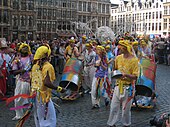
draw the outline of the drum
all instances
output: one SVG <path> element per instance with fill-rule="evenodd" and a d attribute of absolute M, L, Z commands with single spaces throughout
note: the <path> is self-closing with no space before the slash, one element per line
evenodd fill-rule
<path fill-rule="evenodd" d="M 136 86 L 136 94 L 139 95 L 148 96 L 148 97 L 152 96 L 153 92 L 155 92 L 155 85 L 156 69 L 156 64 L 152 61 L 150 59 L 146 59 L 144 58 L 140 60 L 140 73 Z"/>
<path fill-rule="evenodd" d="M 80 74 L 81 74 L 83 69 L 83 65 L 81 61 L 75 58 L 72 58 L 68 59 L 68 60 L 65 65 L 61 79 L 60 83 L 58 84 L 62 87 L 73 90 L 74 91 L 76 91 L 78 89 L 78 85 L 80 81 Z"/>

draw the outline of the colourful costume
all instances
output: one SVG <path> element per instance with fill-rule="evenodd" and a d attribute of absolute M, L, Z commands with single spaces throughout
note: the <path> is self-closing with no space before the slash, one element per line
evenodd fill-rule
<path fill-rule="evenodd" d="M 96 71 L 94 79 L 93 77 L 92 88 L 91 92 L 92 106 L 95 108 L 99 108 L 100 106 L 100 97 L 102 96 L 106 98 L 108 101 L 111 94 L 110 88 L 110 84 L 107 76 L 108 71 L 107 69 L 108 65 L 107 64 L 107 60 L 106 56 L 102 56 L 104 57 L 102 59 L 98 54 L 96 57 L 96 64 L 97 68 Z M 105 50 L 101 47 L 103 46 L 99 46 L 98 45 L 97 50 L 99 49 L 100 50 Z M 101 61 L 104 67 L 105 65 L 106 69 L 104 69 L 101 65 Z"/>
<path fill-rule="evenodd" d="M 12 65 L 12 70 L 14 71 L 23 70 L 26 72 L 20 73 L 18 74 L 16 80 L 16 86 L 14 95 L 27 94 L 29 95 L 30 91 L 30 76 L 29 72 L 31 68 L 32 60 L 33 59 L 29 49 L 29 52 L 27 56 L 22 56 L 14 61 Z M 29 99 L 24 99 L 20 97 L 21 98 L 16 98 L 15 101 L 15 107 L 22 106 L 29 103 L 28 100 Z M 14 120 L 21 119 L 19 118 L 23 117 L 24 113 L 23 109 L 17 109 L 19 110 L 15 110 L 16 112 L 16 116 L 12 119 Z M 26 44 L 21 44 L 19 51 L 21 51 L 23 47 L 30 47 Z"/>
<path fill-rule="evenodd" d="M 132 96 L 131 93 L 131 89 L 130 89 L 132 85 L 131 86 L 132 80 L 129 78 L 124 77 L 126 78 L 117 79 L 114 90 L 112 101 L 111 100 L 110 113 L 109 118 L 107 124 L 111 126 L 115 125 L 119 118 L 120 109 L 120 105 L 122 102 L 122 122 L 124 126 L 129 126 L 131 123 L 131 110 L 130 112 L 132 100 L 127 100 Z M 125 74 L 129 74 L 131 75 L 138 76 L 138 59 L 135 57 L 130 58 L 126 58 L 125 59 L 124 54 L 117 56 L 115 60 L 115 69 L 120 71 Z M 128 53 L 129 52 L 131 52 L 131 48 L 129 44 L 125 45 L 127 48 Z"/>

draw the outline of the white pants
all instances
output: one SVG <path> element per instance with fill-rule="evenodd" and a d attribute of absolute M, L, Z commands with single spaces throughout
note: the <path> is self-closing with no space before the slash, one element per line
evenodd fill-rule
<path fill-rule="evenodd" d="M 83 82 L 84 86 L 84 89 L 86 89 L 90 88 L 91 90 L 93 78 L 95 74 L 96 68 L 93 66 L 87 66 L 89 67 L 84 67 L 84 73 L 85 71 L 84 80 L 84 84 Z"/>
<path fill-rule="evenodd" d="M 38 100 L 36 100 L 36 102 L 34 106 L 34 118 L 36 127 L 56 127 L 56 122 L 57 122 L 56 118 L 56 114 L 54 106 L 52 101 L 50 98 L 50 101 L 48 102 L 47 115 L 46 112 L 46 104 L 41 103 L 43 102 L 38 102 Z"/>
<path fill-rule="evenodd" d="M 94 76 L 92 84 L 91 96 L 92 102 L 92 106 L 96 105 L 96 103 L 99 107 L 100 105 L 100 97 L 103 96 L 105 98 L 109 99 L 109 96 L 107 92 L 106 93 L 106 88 L 104 88 L 104 84 L 105 85 L 108 83 L 105 81 L 104 80 L 102 86 L 99 85 L 100 89 L 100 94 L 98 97 L 97 92 L 97 85 L 96 87 L 97 82 L 97 78 Z M 99 79 L 102 80 L 104 79 Z"/>
<path fill-rule="evenodd" d="M 28 94 L 29 96 L 30 92 L 30 83 L 28 82 L 24 82 L 18 78 L 16 82 L 16 86 L 14 95 L 17 96 L 15 95 L 24 94 Z M 24 99 L 20 97 L 21 98 L 18 98 L 14 100 L 15 106 L 15 107 L 22 106 L 25 104 L 28 104 L 28 99 Z M 18 109 L 20 110 L 15 110 L 16 113 L 16 117 L 21 118 L 24 114 L 23 109 Z"/>
<path fill-rule="evenodd" d="M 120 94 L 119 90 L 119 86 L 116 86 L 114 90 L 113 98 L 112 99 L 110 109 L 110 113 L 109 118 L 107 124 L 110 126 L 116 125 L 114 124 L 119 120 L 120 108 L 121 102 L 122 104 L 122 123 L 124 126 L 128 126 L 131 125 L 131 108 L 132 100 L 130 101 L 127 103 L 127 98 L 128 100 L 129 94 L 129 93 L 127 89 L 126 88 L 125 86 L 123 90 L 124 91 L 123 94 Z M 124 109 L 125 106 L 126 105 L 126 108 Z"/>

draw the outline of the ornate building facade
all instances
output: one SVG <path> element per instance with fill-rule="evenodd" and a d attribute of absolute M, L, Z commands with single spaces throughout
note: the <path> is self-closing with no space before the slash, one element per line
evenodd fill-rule
<path fill-rule="evenodd" d="M 48 39 L 52 39 L 58 36 L 71 36 L 77 34 L 77 35 L 86 32 L 83 27 L 79 26 L 81 23 L 86 25 L 87 28 L 92 31 L 95 32 L 96 29 L 101 26 L 110 26 L 110 12 L 111 4 L 110 0 L 0 0 L 0 37 L 4 37 L 11 41 L 16 39 L 23 40 L 33 40 L 45 38 Z"/>
<path fill-rule="evenodd" d="M 114 32 L 120 34 L 128 31 L 135 34 L 135 33 L 140 34 L 155 34 L 161 36 L 163 36 L 164 25 L 163 22 L 164 13 L 164 8 L 163 3 L 167 1 L 168 0 L 139 0 L 125 1 L 121 0 L 119 4 L 114 5 L 111 10 L 111 25 Z M 167 26 L 166 29 L 168 28 Z"/>
<path fill-rule="evenodd" d="M 36 19 L 35 4 L 35 0 L 12 0 L 11 3 L 12 8 L 11 13 L 11 39 L 28 40 L 32 40 L 36 38 L 35 36 L 36 32 Z"/>
<path fill-rule="evenodd" d="M 164 3 L 163 4 L 164 9 L 163 12 L 163 35 L 167 37 L 168 35 L 170 38 L 170 0 L 168 0 Z"/>
<path fill-rule="evenodd" d="M 36 2 L 37 22 L 37 38 L 41 38 L 40 39 L 44 37 L 48 39 L 51 39 L 57 36 L 71 36 L 75 34 L 81 34 L 85 32 L 84 28 L 77 25 L 83 24 L 88 25 L 88 29 L 89 29 L 94 32 L 98 27 L 103 26 L 109 26 L 110 14 L 110 9 L 111 5 L 110 0 L 37 0 Z"/>
<path fill-rule="evenodd" d="M 9 34 L 10 36 L 10 28 L 11 24 L 10 26 L 11 14 L 11 0 L 0 0 L 0 38 L 4 38 L 8 39 L 10 38 Z"/>

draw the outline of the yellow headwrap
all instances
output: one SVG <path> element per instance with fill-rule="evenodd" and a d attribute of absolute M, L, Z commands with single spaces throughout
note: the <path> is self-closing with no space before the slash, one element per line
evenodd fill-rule
<path fill-rule="evenodd" d="M 132 43 L 132 46 L 137 45 L 138 45 L 138 42 L 136 41 Z"/>
<path fill-rule="evenodd" d="M 22 48 L 27 47 L 28 49 L 28 53 L 29 55 L 32 54 L 31 51 L 31 49 L 29 45 L 25 43 L 21 43 L 19 47 L 19 52 L 20 52 Z"/>
<path fill-rule="evenodd" d="M 82 39 L 86 39 L 87 38 L 85 34 L 84 36 L 83 34 Z"/>
<path fill-rule="evenodd" d="M 51 54 L 51 50 L 49 46 L 42 46 L 40 47 L 36 50 L 36 52 L 34 56 L 34 60 L 38 60 L 46 57 L 47 53 L 49 58 L 50 54 Z"/>
<path fill-rule="evenodd" d="M 92 47 L 92 44 L 90 43 L 88 43 L 84 46 L 88 47 Z"/>
<path fill-rule="evenodd" d="M 104 48 L 109 49 L 110 49 L 110 45 L 108 45 Z"/>
<path fill-rule="evenodd" d="M 141 45 L 147 45 L 147 43 L 143 40 L 141 40 Z"/>
<path fill-rule="evenodd" d="M 126 47 L 128 52 L 131 54 L 133 54 L 132 51 L 132 46 L 130 45 L 128 40 L 121 40 L 118 42 L 120 43 L 118 44 Z"/>
<path fill-rule="evenodd" d="M 70 39 L 69 42 L 71 43 L 75 43 L 75 39 Z"/>

